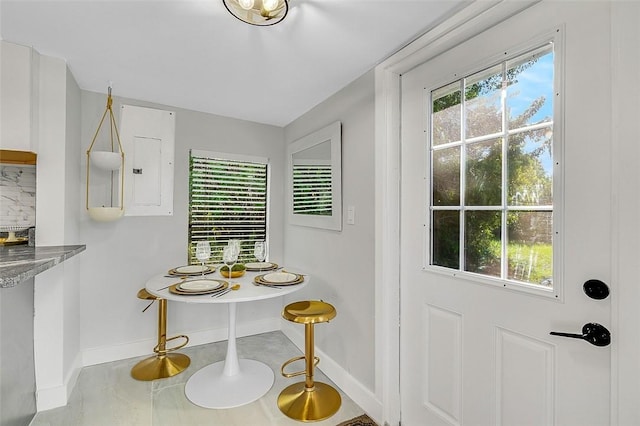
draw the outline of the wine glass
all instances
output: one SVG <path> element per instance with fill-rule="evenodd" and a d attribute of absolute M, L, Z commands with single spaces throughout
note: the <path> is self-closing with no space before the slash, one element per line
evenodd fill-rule
<path fill-rule="evenodd" d="M 237 251 L 236 253 L 234 245 L 229 245 L 223 248 L 223 260 L 224 264 L 228 266 L 228 278 L 231 279 L 231 275 L 232 269 L 237 261 L 238 257 Z"/>
<path fill-rule="evenodd" d="M 235 250 L 236 256 L 239 256 L 240 252 L 241 241 L 239 240 L 234 239 L 228 241 L 228 245 L 232 247 Z"/>
<path fill-rule="evenodd" d="M 196 252 L 195 254 L 197 259 L 201 262 L 202 266 L 202 276 L 204 279 L 205 265 L 205 261 L 209 259 L 211 254 L 211 249 L 210 245 L 208 241 L 198 241 L 196 248 Z"/>
<path fill-rule="evenodd" d="M 254 245 L 254 255 L 256 258 L 261 264 L 259 268 L 261 272 L 262 265 L 262 262 L 264 262 L 266 258 L 266 245 L 264 241 L 256 241 Z"/>

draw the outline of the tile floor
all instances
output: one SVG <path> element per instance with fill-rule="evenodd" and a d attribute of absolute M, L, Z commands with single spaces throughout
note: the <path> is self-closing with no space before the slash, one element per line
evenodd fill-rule
<path fill-rule="evenodd" d="M 259 360 L 270 366 L 275 371 L 275 383 L 268 393 L 257 401 L 238 408 L 218 410 L 201 408 L 188 401 L 184 394 L 185 383 L 190 376 L 205 365 L 224 359 L 226 351 L 226 341 L 186 348 L 179 350 L 191 358 L 191 365 L 182 373 L 174 377 L 148 382 L 138 381 L 130 377 L 130 370 L 142 357 L 87 367 L 82 370 L 67 406 L 37 413 L 30 426 L 197 426 L 202 425 L 231 426 L 300 426 L 304 424 L 290 419 L 280 412 L 276 403 L 279 392 L 290 384 L 305 379 L 301 377 L 286 379 L 279 374 L 282 362 L 301 353 L 283 333 L 278 331 L 240 338 L 236 341 L 239 357 Z M 363 414 L 363 410 L 341 391 L 342 405 L 339 411 L 330 418 L 313 424 L 319 426 L 335 426 L 341 422 Z M 315 379 L 334 385 L 320 370 L 316 369 Z"/>

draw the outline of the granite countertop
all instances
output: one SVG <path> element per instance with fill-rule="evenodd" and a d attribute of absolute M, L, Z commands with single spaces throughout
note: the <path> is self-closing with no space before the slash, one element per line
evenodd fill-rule
<path fill-rule="evenodd" d="M 85 245 L 51 246 L 30 247 L 26 245 L 0 246 L 0 288 L 14 287 L 23 281 L 33 277 L 38 274 L 84 251 L 86 247 Z"/>

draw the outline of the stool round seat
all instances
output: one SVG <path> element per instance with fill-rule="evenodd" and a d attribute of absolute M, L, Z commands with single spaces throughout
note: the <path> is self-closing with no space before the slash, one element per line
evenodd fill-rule
<path fill-rule="evenodd" d="M 300 323 L 305 325 L 305 352 L 303 356 L 291 358 L 282 365 L 281 374 L 288 378 L 300 375 L 305 375 L 305 381 L 290 385 L 281 391 L 278 397 L 277 404 L 282 413 L 292 419 L 304 422 L 311 422 L 323 420 L 335 414 L 341 406 L 341 397 L 338 391 L 330 385 L 314 380 L 314 367 L 321 361 L 314 355 L 314 324 L 327 322 L 336 317 L 336 310 L 331 304 L 321 301 L 313 300 L 294 302 L 284 307 L 282 314 L 283 318 L 294 323 Z M 301 371 L 290 373 L 285 372 L 285 368 L 292 363 L 300 360 L 305 360 L 305 369 Z"/>
<path fill-rule="evenodd" d="M 283 318 L 292 322 L 306 324 L 313 324 L 318 323 L 327 322 L 336 317 L 336 310 L 332 305 L 322 301 L 300 301 L 289 304 L 285 307 L 282 313 Z"/>

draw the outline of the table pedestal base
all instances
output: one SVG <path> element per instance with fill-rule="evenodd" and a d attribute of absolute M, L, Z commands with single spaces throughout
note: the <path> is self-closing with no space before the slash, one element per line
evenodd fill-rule
<path fill-rule="evenodd" d="M 192 375 L 188 380 L 185 386 L 185 395 L 192 403 L 205 408 L 223 409 L 237 407 L 255 401 L 267 393 L 274 383 L 274 373 L 270 367 L 258 361 L 246 359 L 239 359 L 239 371 L 232 375 L 224 375 L 225 361 L 216 362 L 201 369 Z"/>

